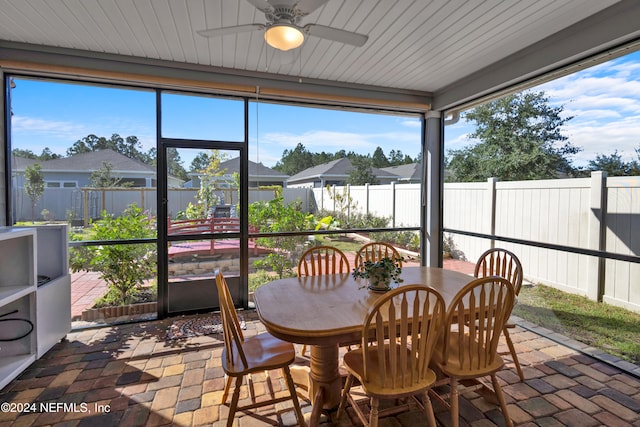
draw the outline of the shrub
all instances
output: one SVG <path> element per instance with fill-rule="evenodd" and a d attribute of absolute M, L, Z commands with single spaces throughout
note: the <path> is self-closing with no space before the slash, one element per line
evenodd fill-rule
<path fill-rule="evenodd" d="M 276 198 L 267 202 L 263 201 L 252 203 L 249 207 L 249 223 L 253 226 L 258 228 L 260 232 L 274 232 L 272 233 L 307 230 L 311 219 L 301 209 L 300 202 L 294 202 L 285 206 L 283 198 Z M 306 241 L 306 236 L 275 236 L 267 238 L 259 238 L 257 243 L 261 246 L 275 249 L 264 258 L 253 263 L 258 268 L 268 268 L 277 273 L 279 278 L 292 274 L 293 269 L 296 265 L 297 251 Z"/>
<path fill-rule="evenodd" d="M 106 244 L 98 246 L 77 247 L 71 252 L 70 265 L 73 272 L 88 270 L 100 272 L 100 276 L 109 286 L 109 299 L 116 305 L 131 304 L 139 292 L 144 281 L 154 275 L 156 266 L 156 244 Z M 96 240 L 121 240 L 154 237 L 155 231 L 151 223 L 151 219 L 139 208 L 134 203 L 126 209 L 121 216 L 116 217 L 103 212 L 103 219 L 96 221 L 93 225 Z"/>

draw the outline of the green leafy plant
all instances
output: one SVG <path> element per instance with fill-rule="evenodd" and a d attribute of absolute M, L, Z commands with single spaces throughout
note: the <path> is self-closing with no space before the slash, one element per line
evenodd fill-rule
<path fill-rule="evenodd" d="M 303 212 L 299 203 L 292 203 L 285 205 L 283 198 L 277 198 L 267 202 L 261 201 L 252 203 L 249 207 L 249 223 L 261 232 L 268 232 L 275 233 L 293 231 L 301 231 L 307 229 L 309 222 L 308 215 Z M 277 273 L 280 279 L 291 274 L 297 262 L 297 256 L 306 241 L 306 236 L 286 236 L 259 238 L 257 243 L 261 246 L 274 249 L 263 259 L 254 262 L 256 268 L 267 268 Z"/>
<path fill-rule="evenodd" d="M 156 252 L 154 244 L 106 244 L 98 246 L 84 246 L 76 248 L 71 252 L 70 265 L 73 272 L 84 270 L 98 271 L 109 287 L 107 299 L 115 305 L 123 305 L 133 303 L 146 279 L 150 278 L 155 274 L 156 264 Z M 95 239 L 107 241 L 154 237 L 155 231 L 152 226 L 150 217 L 133 203 L 118 218 L 103 211 L 103 218 L 93 224 Z"/>
<path fill-rule="evenodd" d="M 375 262 L 373 262 L 368 260 L 363 262 L 360 266 L 353 269 L 352 276 L 355 278 L 362 278 L 368 280 L 371 288 L 389 290 L 392 279 L 396 283 L 400 283 L 404 280 L 399 277 L 402 272 L 400 264 L 403 258 L 392 259 L 388 257 L 385 257 Z"/>

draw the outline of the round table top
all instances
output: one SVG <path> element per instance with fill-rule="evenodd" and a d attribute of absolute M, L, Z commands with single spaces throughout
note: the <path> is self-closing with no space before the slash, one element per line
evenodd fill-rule
<path fill-rule="evenodd" d="M 254 299 L 258 316 L 270 333 L 279 338 L 290 342 L 317 345 L 329 345 L 359 341 L 363 320 L 375 302 L 383 293 L 367 290 L 367 282 L 363 279 L 356 279 L 349 273 L 340 275 L 331 275 L 287 278 L 273 281 L 262 286 L 255 291 Z M 401 275 L 403 282 L 393 286 L 400 286 L 412 284 L 425 284 L 437 290 L 443 298 L 447 307 L 457 292 L 474 278 L 463 273 L 431 267 L 405 267 Z"/>

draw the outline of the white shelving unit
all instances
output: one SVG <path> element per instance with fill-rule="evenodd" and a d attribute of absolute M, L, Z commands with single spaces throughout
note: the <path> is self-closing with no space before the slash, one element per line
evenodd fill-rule
<path fill-rule="evenodd" d="M 68 230 L 67 225 L 56 224 L 34 227 L 37 231 L 37 275 L 38 279 L 46 276 L 50 280 L 37 286 L 37 357 L 40 358 L 58 342 L 66 337 L 71 328 L 71 281 L 68 264 Z"/>
<path fill-rule="evenodd" d="M 23 228 L 0 227 L 0 316 L 17 310 L 17 312 L 1 317 L 0 320 L 13 319 L 27 319 L 33 323 L 34 329 L 31 333 L 20 339 L 9 341 L 0 341 L 0 389 L 4 387 L 32 363 L 37 359 L 37 338 L 36 303 L 37 275 L 36 270 L 37 260 L 36 247 L 37 241 L 35 229 Z M 10 339 L 20 335 L 20 329 L 28 330 L 28 325 L 24 322 L 10 321 L 0 323 L 0 339 Z"/>

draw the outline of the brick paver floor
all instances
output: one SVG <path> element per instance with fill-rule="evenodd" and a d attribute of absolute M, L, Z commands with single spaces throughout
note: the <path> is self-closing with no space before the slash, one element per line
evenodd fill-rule
<path fill-rule="evenodd" d="M 229 407 L 221 404 L 224 379 L 221 363 L 222 343 L 218 334 L 177 340 L 166 340 L 166 330 L 175 319 L 75 331 L 0 392 L 0 426 L 158 426 L 225 425 Z M 640 426 L 640 368 L 601 353 L 587 354 L 577 350 L 580 346 L 559 336 L 520 321 L 518 326 L 512 333 L 527 380 L 520 383 L 510 360 L 499 374 L 514 423 L 519 426 Z M 476 393 L 466 393 L 460 401 L 461 426 L 484 427 L 505 425 L 497 406 Z M 260 410 L 258 418 L 240 413 L 234 425 L 241 427 L 265 425 L 295 425 L 295 417 L 286 405 Z M 416 410 L 381 419 L 381 426 L 425 426 L 427 420 Z M 335 412 L 323 415 L 323 425 L 354 426 L 359 424 L 350 410 L 341 420 L 334 420 Z M 247 321 L 247 335 L 259 332 L 264 329 L 253 311 L 242 313 Z M 262 375 L 254 375 L 255 390 L 258 400 L 267 392 L 267 383 Z M 450 426 L 448 413 L 435 403 L 437 420 L 441 426 Z M 271 382 L 276 392 L 282 389 L 282 377 L 276 372 L 271 374 Z M 246 384 L 240 397 L 246 401 L 250 398 Z M 303 400 L 303 412 L 308 414 L 312 407 Z M 593 350 L 583 346 L 585 352 Z"/>

